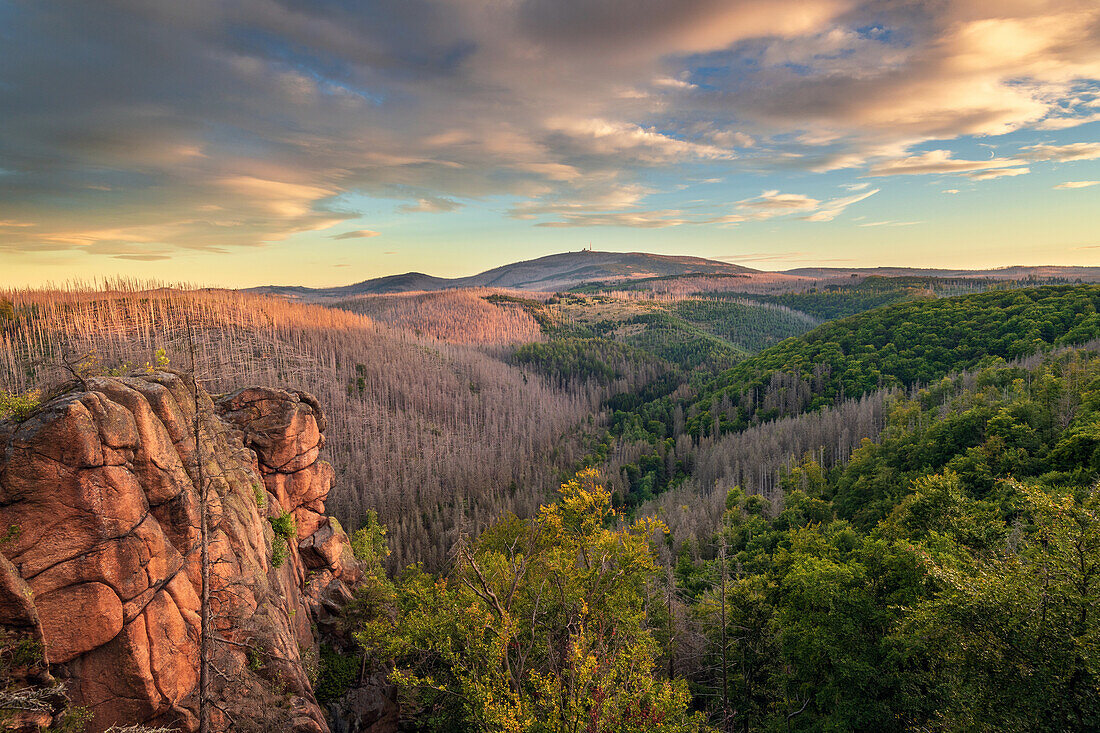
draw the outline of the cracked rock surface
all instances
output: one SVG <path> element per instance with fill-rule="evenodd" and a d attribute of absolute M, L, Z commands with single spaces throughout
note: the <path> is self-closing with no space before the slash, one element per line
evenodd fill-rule
<path fill-rule="evenodd" d="M 50 673 L 66 684 L 72 701 L 95 714 L 88 733 L 99 733 L 114 724 L 146 723 L 196 731 L 201 572 L 199 548 L 199 460 L 208 488 L 212 567 L 212 614 L 217 631 L 214 653 L 214 730 L 271 730 L 320 733 L 330 730 L 313 694 L 303 657 L 317 658 L 311 611 L 321 606 L 316 576 L 324 575 L 326 599 L 349 597 L 359 574 L 346 533 L 323 513 L 334 474 L 330 465 L 320 460 L 325 420 L 317 401 L 306 393 L 263 388 L 242 389 L 215 402 L 198 390 L 199 440 L 195 440 L 196 399 L 184 378 L 166 370 L 138 376 L 87 379 L 86 388 L 52 399 L 21 423 L 0 423 L 0 528 L 20 528 L 0 549 L 14 571 L 0 587 L 0 623 L 42 639 Z M 288 541 L 274 534 L 267 519 L 287 512 L 294 514 L 298 536 Z M 273 544 L 287 542 L 286 561 L 276 568 L 272 561 Z"/>

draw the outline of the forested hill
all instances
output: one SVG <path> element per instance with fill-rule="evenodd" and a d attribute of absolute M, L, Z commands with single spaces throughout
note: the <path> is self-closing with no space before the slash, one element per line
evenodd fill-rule
<path fill-rule="evenodd" d="M 988 292 L 958 297 L 900 303 L 831 322 L 798 337 L 790 338 L 727 370 L 701 391 L 689 428 L 694 431 L 721 432 L 740 429 L 750 424 L 819 407 L 885 387 L 929 383 L 952 372 L 1027 355 L 1057 345 L 1081 343 L 1100 336 L 1100 285 L 1079 285 Z"/>
<path fill-rule="evenodd" d="M 616 281 L 636 278 L 693 275 L 718 275 L 743 277 L 759 271 L 729 263 L 697 257 L 634 253 L 585 251 L 566 252 L 501 266 L 475 275 L 447 279 L 416 273 L 408 273 L 377 278 L 342 287 L 315 289 L 293 286 L 270 286 L 252 289 L 256 292 L 304 298 L 344 298 L 358 295 L 421 290 L 435 290 L 478 287 L 509 288 L 533 291 L 552 291 L 570 288 L 580 283 L 599 280 Z"/>

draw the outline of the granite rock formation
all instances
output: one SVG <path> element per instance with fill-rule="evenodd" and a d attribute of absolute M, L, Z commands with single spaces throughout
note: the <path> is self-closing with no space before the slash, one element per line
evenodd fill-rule
<path fill-rule="evenodd" d="M 92 715 L 87 731 L 99 733 L 114 724 L 163 725 L 183 731 L 197 730 L 201 569 L 200 554 L 200 464 L 210 525 L 211 611 L 216 632 L 212 686 L 214 730 L 327 733 L 330 729 L 313 693 L 311 677 L 318 655 L 317 623 L 350 597 L 360 574 L 344 529 L 324 515 L 324 502 L 333 483 L 333 468 L 319 458 L 324 442 L 325 417 L 315 399 L 306 393 L 250 387 L 214 401 L 201 387 L 195 395 L 185 377 L 169 370 L 135 376 L 90 378 L 70 392 L 49 401 L 20 423 L 0 422 L 0 622 L 6 639 L 32 652 L 30 661 L 7 671 L 9 689 L 38 689 L 44 700 L 62 684 L 73 705 L 85 707 Z M 61 708 L 48 700 L 7 726 L 34 731 L 58 720 Z M 294 535 L 275 533 L 271 519 L 284 529 L 292 515 Z"/>

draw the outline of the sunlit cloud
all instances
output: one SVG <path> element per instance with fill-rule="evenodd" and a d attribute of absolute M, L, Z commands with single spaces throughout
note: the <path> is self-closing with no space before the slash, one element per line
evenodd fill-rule
<path fill-rule="evenodd" d="M 1087 181 L 1071 181 L 1058 184 L 1053 187 L 1055 189 L 1077 189 L 1090 187 L 1100 185 L 1100 181 L 1085 180 Z"/>
<path fill-rule="evenodd" d="M 980 181 L 1035 172 L 1060 163 L 1100 159 L 1100 143 L 1064 141 L 1060 132 L 1099 120 L 1100 7 L 1092 0 L 1007 3 L 955 0 L 934 4 L 831 0 L 625 0 L 613 3 L 567 0 L 411 2 L 374 4 L 253 2 L 248 0 L 84 4 L 39 0 L 15 5 L 6 19 L 15 29 L 0 47 L 0 252 L 69 251 L 114 258 L 157 258 L 178 251 L 215 253 L 279 242 L 301 233 L 321 240 L 366 237 L 338 231 L 362 214 L 346 202 L 384 198 L 400 221 L 425 222 L 420 214 L 450 212 L 493 200 L 498 224 L 513 226 L 721 227 L 785 217 L 827 223 L 872 193 L 868 183 L 847 184 L 851 197 L 832 198 L 812 174 L 843 170 L 870 177 L 952 175 Z M 1031 130 L 1042 133 L 988 160 L 971 159 L 954 140 Z M 727 186 L 710 209 L 696 209 L 676 187 L 689 179 Z"/>
<path fill-rule="evenodd" d="M 820 222 L 827 222 L 832 221 L 850 206 L 866 199 L 878 193 L 881 189 L 872 189 L 862 193 L 847 197 L 838 198 L 827 201 L 820 205 L 817 211 L 805 217 L 807 221 Z"/>
<path fill-rule="evenodd" d="M 1016 168 L 1003 168 L 966 172 L 961 174 L 970 179 L 976 181 L 980 181 L 989 180 L 1006 177 L 1013 177 L 1030 173 L 1030 168 L 1026 167 L 1020 167 Z"/>
<path fill-rule="evenodd" d="M 418 199 L 415 204 L 407 204 L 399 206 L 397 210 L 408 213 L 437 213 L 454 211 L 461 207 L 461 204 L 451 199 L 434 196 L 425 196 Z"/>
<path fill-rule="evenodd" d="M 1048 130 L 1059 130 L 1066 129 L 1094 122 L 1100 121 L 1100 112 L 1079 116 L 1050 117 L 1041 121 L 1037 126 L 1039 129 Z"/>
<path fill-rule="evenodd" d="M 1056 161 L 1063 162 L 1100 159 L 1100 142 L 1090 142 L 1086 143 L 1075 143 L 1063 145 L 1051 145 L 1047 144 L 1028 146 L 1021 151 L 1021 155 L 1029 160 L 1046 161 Z"/>
<path fill-rule="evenodd" d="M 777 190 L 765 191 L 758 197 L 737 202 L 738 207 L 742 209 L 756 211 L 760 217 L 769 217 L 797 211 L 811 210 L 817 208 L 821 202 L 816 199 L 800 194 L 791 194 L 781 193 Z"/>
<path fill-rule="evenodd" d="M 872 176 L 916 175 L 963 173 L 993 170 L 1025 165 L 1026 161 L 1018 159 L 1002 159 L 978 160 L 956 159 L 949 150 L 932 150 L 924 153 L 878 162 L 865 175 Z"/>
<path fill-rule="evenodd" d="M 344 240 L 362 238 L 371 238 L 379 236 L 379 232 L 371 230 L 356 230 L 342 233 L 331 236 L 332 239 L 339 240 Z"/>

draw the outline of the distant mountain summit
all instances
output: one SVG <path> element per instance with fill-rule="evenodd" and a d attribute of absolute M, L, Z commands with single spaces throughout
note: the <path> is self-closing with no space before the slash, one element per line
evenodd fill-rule
<path fill-rule="evenodd" d="M 304 298 L 315 297 L 325 298 L 425 290 L 440 290 L 452 288 L 493 287 L 538 291 L 553 291 L 566 289 L 582 283 L 596 281 L 618 281 L 638 278 L 693 275 L 743 275 L 759 272 L 746 267 L 698 257 L 582 250 L 578 252 L 561 253 L 498 267 L 476 275 L 459 278 L 441 278 L 414 272 L 381 277 L 342 287 L 319 289 L 290 286 L 268 286 L 252 289 L 252 291 Z"/>

